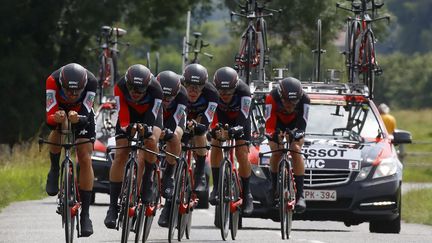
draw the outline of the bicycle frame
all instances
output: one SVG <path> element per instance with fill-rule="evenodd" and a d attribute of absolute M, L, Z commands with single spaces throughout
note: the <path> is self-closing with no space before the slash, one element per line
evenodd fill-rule
<path fill-rule="evenodd" d="M 69 120 L 68 122 L 65 134 L 60 130 L 60 135 L 66 135 L 65 143 L 58 143 L 47 141 L 39 137 L 39 146 L 45 143 L 46 144 L 63 147 L 64 151 L 65 157 L 61 164 L 60 183 L 60 189 L 57 198 L 57 208 L 56 212 L 62 216 L 62 226 L 65 230 L 66 243 L 73 242 L 73 233 L 75 226 L 75 218 L 76 220 L 77 238 L 81 237 L 79 214 L 79 210 L 81 207 L 81 203 L 77 179 L 75 175 L 75 171 L 76 167 L 71 158 L 71 154 L 70 150 L 74 147 L 90 142 L 94 142 L 94 138 L 87 140 L 89 141 L 75 142 L 74 132 L 71 128 L 71 124 Z"/>

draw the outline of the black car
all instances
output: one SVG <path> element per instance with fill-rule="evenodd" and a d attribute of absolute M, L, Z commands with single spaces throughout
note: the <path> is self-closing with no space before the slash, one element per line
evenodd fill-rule
<path fill-rule="evenodd" d="M 303 85 L 311 100 L 305 143 L 302 151 L 309 155 L 305 161 L 305 197 L 307 204 L 306 212 L 302 214 L 294 214 L 294 219 L 303 220 L 323 220 L 342 221 L 347 226 L 368 222 L 370 231 L 384 233 L 399 233 L 401 216 L 401 190 L 403 165 L 398 158 L 395 144 L 411 143 L 411 135 L 405 131 L 396 131 L 392 136 L 387 133 L 374 102 L 368 98 L 367 90 L 358 89 L 345 84 L 314 84 L 308 83 Z M 252 217 L 270 218 L 274 220 L 279 220 L 270 195 L 271 187 L 270 174 L 268 164 L 269 157 L 264 157 L 257 164 L 253 165 L 252 183 L 251 187 L 255 202 L 255 209 Z M 268 146 L 261 144 L 258 151 L 269 151 Z"/>

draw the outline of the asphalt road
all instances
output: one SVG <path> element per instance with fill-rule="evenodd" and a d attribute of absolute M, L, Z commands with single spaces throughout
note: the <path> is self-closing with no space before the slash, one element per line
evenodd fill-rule
<path fill-rule="evenodd" d="M 0 216 L 0 242 L 64 242 L 64 231 L 61 227 L 61 217 L 55 213 L 55 196 L 41 200 L 29 201 L 14 203 L 1 211 Z M 314 243 L 327 242 L 331 243 L 379 242 L 405 243 L 410 242 L 432 242 L 432 227 L 423 225 L 402 223 L 401 234 L 385 234 L 369 233 L 368 224 L 364 223 L 357 226 L 346 227 L 343 223 L 326 221 L 322 222 L 306 221 L 294 221 L 292 237 L 288 242 L 309 242 Z M 280 236 L 279 223 L 269 220 L 248 218 L 242 221 L 244 228 L 238 232 L 236 242 L 258 242 L 262 243 L 269 242 L 282 242 Z M 95 232 L 90 238 L 76 238 L 74 242 L 120 242 L 120 231 L 106 229 L 103 223 L 108 204 L 108 195 L 97 194 L 96 204 L 90 208 Z M 191 237 L 190 241 L 184 238 L 183 242 L 223 242 L 219 230 L 213 226 L 214 208 L 206 210 L 194 210 Z M 157 215 L 149 237 L 149 242 L 167 242 L 168 229 L 157 226 Z M 131 233 L 130 242 L 133 242 L 132 238 L 135 234 Z M 416 185 L 409 188 L 421 188 Z"/>

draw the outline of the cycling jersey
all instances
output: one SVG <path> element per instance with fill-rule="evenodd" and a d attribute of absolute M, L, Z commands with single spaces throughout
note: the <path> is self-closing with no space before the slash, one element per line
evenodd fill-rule
<path fill-rule="evenodd" d="M 219 100 L 215 116 L 212 123 L 211 128 L 214 128 L 218 123 L 227 124 L 232 127 L 237 126 L 242 126 L 244 130 L 244 140 L 250 140 L 251 127 L 250 116 L 249 118 L 251 103 L 251 95 L 250 88 L 243 81 L 239 80 L 239 83 L 236 88 L 232 98 L 229 104 L 224 103 L 220 98 Z"/>
<path fill-rule="evenodd" d="M 188 102 L 187 93 L 186 89 L 182 86 L 181 86 L 180 90 L 175 99 L 168 104 L 167 108 L 163 110 L 164 128 L 167 128 L 174 132 L 177 126 L 181 127 L 184 131 L 184 129 L 186 125 L 186 107 Z"/>
<path fill-rule="evenodd" d="M 87 70 L 87 83 L 83 91 L 78 99 L 72 102 L 68 100 L 62 88 L 59 80 L 61 68 L 52 73 L 46 80 L 46 123 L 51 129 L 55 129 L 58 126 L 54 119 L 55 113 L 60 110 L 64 110 L 66 114 L 70 111 L 76 111 L 79 115 L 88 117 L 85 119 L 79 119 L 79 123 L 75 125 L 75 138 L 88 138 L 95 137 L 95 128 L 93 107 L 93 103 L 95 98 L 97 86 L 97 80 L 91 72 Z"/>
<path fill-rule="evenodd" d="M 157 81 L 153 80 L 150 83 L 145 95 L 140 100 L 136 101 L 132 99 L 126 86 L 126 82 L 124 77 L 114 86 L 114 93 L 117 104 L 118 114 L 116 129 L 116 138 L 124 138 L 126 134 L 122 128 L 126 127 L 131 123 L 143 123 L 149 126 L 156 126 L 162 129 L 162 111 L 161 106 L 163 95 L 161 86 Z"/>
<path fill-rule="evenodd" d="M 218 98 L 219 96 L 217 91 L 213 84 L 206 82 L 199 98 L 194 103 L 188 102 L 187 107 L 187 116 L 188 120 L 192 119 L 196 120 L 200 117 L 199 123 L 208 126 L 212 121 L 218 105 Z"/>
<path fill-rule="evenodd" d="M 270 135 L 274 133 L 276 129 L 280 129 L 282 131 L 288 128 L 292 130 L 296 128 L 304 131 L 306 128 L 308 118 L 308 114 L 310 102 L 308 95 L 304 93 L 297 104 L 293 112 L 289 113 L 285 110 L 280 96 L 275 87 L 266 97 L 266 109 L 265 113 L 266 123 L 266 133 Z"/>

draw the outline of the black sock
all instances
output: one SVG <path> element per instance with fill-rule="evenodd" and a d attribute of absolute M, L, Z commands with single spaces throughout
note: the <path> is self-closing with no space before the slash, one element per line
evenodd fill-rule
<path fill-rule="evenodd" d="M 57 153 L 55 154 L 50 152 L 49 155 L 50 153 L 51 168 L 52 170 L 59 171 L 59 162 L 61 153 Z"/>
<path fill-rule="evenodd" d="M 175 163 L 174 165 L 170 164 L 167 161 L 166 166 L 164 173 L 164 176 L 172 177 L 173 173 L 174 175 L 175 167 Z"/>
<path fill-rule="evenodd" d="M 250 193 L 250 189 L 249 182 L 250 176 L 246 178 L 245 177 L 241 177 L 242 184 L 243 190 L 243 194 L 245 195 L 249 193 Z"/>
<path fill-rule="evenodd" d="M 294 179 L 296 184 L 296 198 L 298 198 L 302 196 L 303 196 L 304 177 L 304 175 L 294 175 Z"/>
<path fill-rule="evenodd" d="M 272 190 L 275 192 L 277 189 L 278 173 L 276 172 L 271 172 L 271 178 L 272 186 Z"/>
<path fill-rule="evenodd" d="M 196 157 L 196 163 L 195 174 L 203 175 L 204 173 L 206 160 L 206 156 L 202 156 L 198 155 Z"/>
<path fill-rule="evenodd" d="M 118 200 L 120 193 L 122 185 L 122 182 L 114 182 L 110 181 L 110 206 L 117 208 L 118 202 Z"/>
<path fill-rule="evenodd" d="M 91 203 L 92 193 L 92 191 L 85 191 L 80 189 L 79 191 L 80 195 L 81 203 L 81 216 L 85 215 L 89 215 L 89 207 Z"/>
<path fill-rule="evenodd" d="M 217 191 L 218 187 L 219 177 L 219 168 L 211 168 L 212 171 L 213 183 L 214 190 Z"/>

